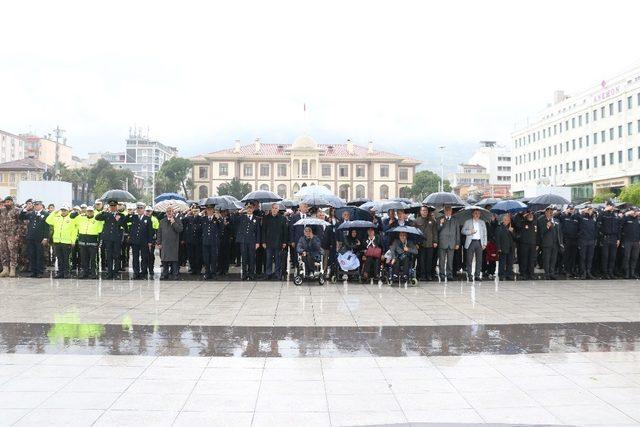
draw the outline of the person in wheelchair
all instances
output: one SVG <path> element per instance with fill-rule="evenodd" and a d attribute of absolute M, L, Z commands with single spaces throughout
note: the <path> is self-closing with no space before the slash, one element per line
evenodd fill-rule
<path fill-rule="evenodd" d="M 396 278 L 399 274 L 401 279 L 406 280 L 408 277 L 410 268 L 412 267 L 413 259 L 418 253 L 418 249 L 415 243 L 411 242 L 407 237 L 407 233 L 401 231 L 393 242 L 390 248 L 390 250 L 392 257 L 391 264 L 393 267 L 393 273 Z"/>
<path fill-rule="evenodd" d="M 311 227 L 307 226 L 304 229 L 304 234 L 300 238 L 296 246 L 297 252 L 303 262 L 304 262 L 306 275 L 308 277 L 312 276 L 319 268 L 323 253 L 320 240 L 317 236 L 314 235 Z"/>
<path fill-rule="evenodd" d="M 343 242 L 341 246 L 340 253 L 344 253 L 350 251 L 357 255 L 359 250 L 361 249 L 361 243 L 358 237 L 358 229 L 351 229 L 345 237 Z"/>
<path fill-rule="evenodd" d="M 373 277 L 375 281 L 379 279 L 380 268 L 380 264 L 382 256 L 382 239 L 375 232 L 375 228 L 369 228 L 367 231 L 367 237 L 362 245 L 363 254 L 362 255 L 363 264 L 362 275 L 362 280 L 367 281 Z"/>

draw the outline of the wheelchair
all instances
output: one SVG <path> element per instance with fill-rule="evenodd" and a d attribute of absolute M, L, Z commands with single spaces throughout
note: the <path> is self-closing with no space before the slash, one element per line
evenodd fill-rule
<path fill-rule="evenodd" d="M 414 286 L 418 285 L 418 280 L 416 270 L 416 256 L 408 253 L 406 262 L 407 262 L 409 266 L 406 274 L 402 271 L 395 272 L 394 267 L 390 264 L 382 263 L 380 275 L 382 282 L 392 286 L 397 283 L 399 287 L 403 284 L 410 284 Z M 398 264 L 401 261 L 397 261 Z M 400 269 L 399 265 L 397 268 Z"/>
<path fill-rule="evenodd" d="M 319 285 L 324 285 L 326 281 L 325 276 L 323 261 L 323 257 L 320 257 L 320 260 L 315 262 L 316 269 L 311 272 L 307 271 L 306 265 L 301 255 L 298 255 L 294 274 L 293 281 L 296 286 L 300 286 L 306 280 L 310 281 L 317 280 Z"/>

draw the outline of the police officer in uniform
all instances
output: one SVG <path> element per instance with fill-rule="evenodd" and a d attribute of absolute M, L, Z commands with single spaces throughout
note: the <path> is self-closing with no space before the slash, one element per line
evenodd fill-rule
<path fill-rule="evenodd" d="M 556 268 L 558 253 L 563 249 L 563 241 L 561 227 L 560 223 L 553 216 L 553 208 L 550 206 L 545 209 L 544 215 L 538 219 L 537 228 L 539 246 L 542 250 L 543 267 L 546 280 L 553 280 L 557 279 L 556 272 Z"/>
<path fill-rule="evenodd" d="M 578 252 L 577 247 L 578 221 L 577 215 L 575 214 L 573 205 L 568 205 L 564 212 L 559 217 L 559 222 L 561 223 L 563 239 L 564 249 L 562 256 L 564 271 L 567 279 L 576 276 L 576 261 Z"/>
<path fill-rule="evenodd" d="M 578 230 L 577 237 L 580 260 L 580 280 L 593 279 L 595 278 L 592 273 L 592 267 L 597 236 L 597 223 L 591 207 L 587 206 L 582 210 L 581 214 L 577 216 L 578 222 Z"/>
<path fill-rule="evenodd" d="M 613 210 L 613 202 L 608 202 L 602 214 L 598 219 L 598 227 L 601 234 L 601 259 L 602 277 L 606 279 L 614 279 L 614 272 L 617 248 L 620 244 L 620 221 Z"/>
<path fill-rule="evenodd" d="M 254 206 L 248 203 L 245 208 L 245 214 L 240 216 L 237 221 L 237 231 L 236 240 L 240 246 L 242 262 L 242 271 L 244 280 L 255 280 L 256 274 L 256 252 L 260 243 L 260 224 L 254 213 Z"/>
<path fill-rule="evenodd" d="M 225 250 L 219 252 L 218 263 L 217 267 L 219 275 L 224 275 L 228 273 L 229 267 L 232 260 L 232 255 L 235 248 L 235 235 L 233 231 L 234 227 L 231 221 L 228 209 L 220 212 L 221 216 L 220 221 L 220 247 L 225 248 Z"/>
<path fill-rule="evenodd" d="M 154 237 L 154 231 L 151 218 L 145 215 L 145 203 L 137 203 L 135 213 L 127 217 L 127 223 L 130 227 L 129 236 L 129 240 L 131 247 L 133 257 L 132 264 L 134 276 L 134 280 L 138 280 L 146 278 L 148 269 L 150 254 Z"/>
<path fill-rule="evenodd" d="M 638 217 L 638 212 L 632 209 L 627 211 L 622 221 L 622 234 L 621 238 L 623 250 L 623 267 L 625 279 L 638 278 L 636 270 L 637 261 L 640 254 L 640 220 Z"/>
<path fill-rule="evenodd" d="M 189 264 L 189 272 L 195 275 L 199 275 L 202 270 L 203 260 L 202 235 L 200 209 L 198 205 L 194 203 L 186 216 L 182 218 L 183 228 L 182 236 L 181 237 L 186 247 L 186 254 Z"/>
<path fill-rule="evenodd" d="M 518 257 L 519 273 L 522 280 L 532 280 L 534 277 L 535 266 L 537 257 L 537 226 L 535 221 L 533 212 L 527 212 L 522 216 L 520 215 L 516 216 L 515 224 L 516 232 L 516 239 L 518 243 Z"/>
<path fill-rule="evenodd" d="M 46 222 L 46 219 L 49 214 L 44 208 L 42 201 L 35 201 L 32 205 L 28 203 L 24 210 L 19 214 L 19 219 L 23 221 L 28 220 L 26 240 L 29 262 L 31 273 L 29 277 L 38 278 L 42 277 L 44 270 L 44 245 L 47 245 L 49 234 L 49 226 Z"/>
<path fill-rule="evenodd" d="M 214 205 L 207 205 L 205 215 L 196 218 L 199 222 L 198 230 L 201 230 L 202 260 L 205 268 L 204 279 L 208 280 L 213 278 L 218 272 L 217 262 L 218 258 L 218 250 L 220 243 L 220 238 L 222 227 L 221 217 L 219 213 L 214 210 Z"/>
<path fill-rule="evenodd" d="M 119 266 L 119 258 L 121 250 L 123 237 L 123 228 L 126 221 L 126 216 L 121 213 L 117 210 L 119 204 L 114 200 L 109 200 L 109 210 L 101 212 L 96 215 L 96 219 L 104 222 L 101 238 L 102 238 L 102 243 L 105 248 L 107 269 L 107 279 L 114 279 L 118 278 Z"/>

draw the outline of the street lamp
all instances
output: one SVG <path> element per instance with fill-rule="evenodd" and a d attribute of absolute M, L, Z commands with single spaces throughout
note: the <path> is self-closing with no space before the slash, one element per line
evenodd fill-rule
<path fill-rule="evenodd" d="M 445 146 L 439 146 L 441 156 L 440 157 L 441 174 L 440 191 L 443 192 L 444 190 L 444 161 L 443 159 Z"/>

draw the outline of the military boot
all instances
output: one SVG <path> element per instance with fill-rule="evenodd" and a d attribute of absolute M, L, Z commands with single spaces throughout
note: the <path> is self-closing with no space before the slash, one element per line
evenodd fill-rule
<path fill-rule="evenodd" d="M 9 273 L 9 277 L 16 277 L 16 267 L 12 266 L 11 265 Z"/>
<path fill-rule="evenodd" d="M 3 266 L 2 272 L 0 272 L 0 277 L 8 277 L 9 275 L 9 266 Z"/>

